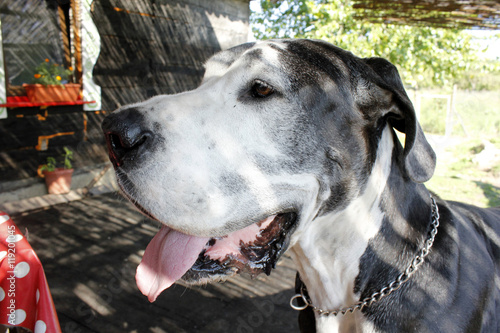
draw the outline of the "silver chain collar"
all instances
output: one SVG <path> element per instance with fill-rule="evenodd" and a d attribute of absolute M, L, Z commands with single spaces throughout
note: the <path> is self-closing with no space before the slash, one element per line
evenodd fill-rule
<path fill-rule="evenodd" d="M 429 253 L 430 249 L 433 245 L 439 224 L 439 210 L 434 198 L 431 195 L 432 207 L 432 228 L 426 241 L 424 246 L 403 273 L 402 273 L 393 281 L 385 287 L 359 302 L 351 306 L 333 310 L 324 310 L 312 305 L 311 301 L 304 294 L 305 287 L 302 283 L 300 294 L 293 295 L 289 302 L 292 309 L 300 311 L 310 307 L 320 315 L 325 315 L 325 316 L 342 314 L 351 313 L 357 310 L 361 310 L 365 307 L 369 306 L 374 303 L 389 295 L 400 288 L 403 284 L 409 280 L 411 276 L 415 273 L 422 264 L 425 258 Z M 295 305 L 294 302 L 296 299 L 300 299 L 304 302 L 304 306 Z"/>

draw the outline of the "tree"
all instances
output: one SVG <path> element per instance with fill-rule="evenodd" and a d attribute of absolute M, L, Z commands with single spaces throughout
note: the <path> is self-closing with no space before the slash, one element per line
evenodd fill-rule
<path fill-rule="evenodd" d="M 376 56 L 386 58 L 397 66 L 406 85 L 423 87 L 453 83 L 463 75 L 477 59 L 477 48 L 473 44 L 470 37 L 459 30 L 418 26 L 410 26 L 365 22 L 354 18 L 354 10 L 349 0 L 260 0 L 261 11 L 253 11 L 251 18 L 254 34 L 257 39 L 282 38 L 310 38 L 326 40 L 361 57 L 369 57 Z"/>

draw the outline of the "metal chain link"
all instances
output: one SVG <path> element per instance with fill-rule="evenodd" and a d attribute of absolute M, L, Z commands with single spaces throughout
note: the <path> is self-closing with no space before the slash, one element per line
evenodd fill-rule
<path fill-rule="evenodd" d="M 345 315 L 347 313 L 351 313 L 357 310 L 361 310 L 365 307 L 379 301 L 393 292 L 401 288 L 402 285 L 409 280 L 411 276 L 415 273 L 422 264 L 425 258 L 428 254 L 434 242 L 438 229 L 440 217 L 438 207 L 433 197 L 431 195 L 432 207 L 432 228 L 426 241 L 424 246 L 403 273 L 385 287 L 359 302 L 351 306 L 335 310 L 324 310 L 312 305 L 311 301 L 304 295 L 304 284 L 301 288 L 301 293 L 293 296 L 290 300 L 290 306 L 295 310 L 303 310 L 310 307 L 320 315 L 330 316 L 331 315 L 337 316 L 339 314 Z M 301 298 L 304 303 L 303 307 L 294 304 L 294 300 Z"/>

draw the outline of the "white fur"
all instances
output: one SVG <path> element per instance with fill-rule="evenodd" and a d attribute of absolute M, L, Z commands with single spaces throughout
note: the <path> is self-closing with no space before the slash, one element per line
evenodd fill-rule
<path fill-rule="evenodd" d="M 352 305 L 359 300 L 359 295 L 355 294 L 353 290 L 356 277 L 359 273 L 359 267 L 360 259 L 367 247 L 370 239 L 378 233 L 384 216 L 379 207 L 381 195 L 386 186 L 391 168 L 393 141 L 390 129 L 386 127 L 379 144 L 376 160 L 364 191 L 343 210 L 322 216 L 302 225 L 294 236 L 294 245 L 291 249 L 292 256 L 298 267 L 299 272 L 314 305 L 324 310 L 333 310 Z M 373 331 L 363 324 L 360 312 L 343 316 L 317 316 L 317 323 L 318 333 L 346 332 L 357 331 Z"/>
<path fill-rule="evenodd" d="M 157 96 L 147 101 L 130 106 L 141 110 L 148 122 L 149 127 L 158 130 L 154 133 L 163 139 L 155 156 L 142 162 L 140 168 L 127 174 L 135 189 L 134 199 L 157 219 L 179 231 L 198 236 L 221 236 L 240 229 L 274 214 L 293 209 L 297 202 L 303 202 L 302 198 L 296 197 L 306 193 L 314 203 L 317 197 L 318 181 L 311 175 L 288 175 L 276 168 L 293 162 L 292 156 L 275 141 L 276 130 L 287 132 L 293 131 L 293 116 L 286 117 L 287 122 L 283 122 L 283 104 L 270 102 L 265 104 L 245 103 L 240 100 L 242 92 L 256 79 L 271 80 L 274 87 L 281 90 L 281 86 L 285 85 L 277 52 L 266 43 L 260 43 L 251 50 L 261 49 L 264 55 L 259 62 L 242 55 L 228 67 L 224 61 L 212 61 L 207 64 L 207 75 L 201 86 L 195 90 L 179 94 Z M 233 176 L 240 180 L 240 189 L 231 181 L 224 183 L 223 178 Z"/>

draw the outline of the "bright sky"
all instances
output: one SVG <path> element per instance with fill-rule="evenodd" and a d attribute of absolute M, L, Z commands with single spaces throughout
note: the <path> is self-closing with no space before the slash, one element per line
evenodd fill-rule
<path fill-rule="evenodd" d="M 485 58 L 494 59 L 500 59 L 500 30 L 467 30 L 466 32 L 471 34 L 476 40 L 478 44 L 482 47 L 488 47 L 487 51 L 483 54 Z"/>

